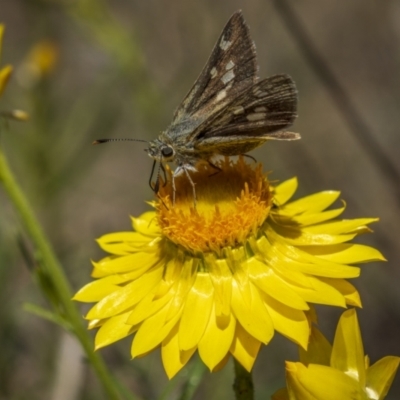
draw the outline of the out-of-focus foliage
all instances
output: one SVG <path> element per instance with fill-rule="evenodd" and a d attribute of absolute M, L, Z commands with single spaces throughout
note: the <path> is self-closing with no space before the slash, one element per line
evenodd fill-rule
<path fill-rule="evenodd" d="M 148 1 L 64 0 L 14 0 L 1 3 L 0 22 L 7 26 L 3 44 L 2 65 L 13 64 L 14 73 L 1 99 L 0 110 L 24 109 L 31 117 L 28 123 L 10 122 L 8 131 L 0 139 L 14 170 L 31 201 L 64 266 L 74 289 L 83 285 L 90 272 L 89 259 L 102 257 L 93 240 L 106 232 L 129 229 L 129 214 L 138 216 L 147 208 L 145 201 L 152 197 L 148 182 L 151 165 L 141 143 L 113 144 L 91 147 L 93 139 L 125 137 L 152 139 L 169 123 L 174 110 L 198 75 L 227 19 L 237 8 L 242 8 L 257 47 L 261 77 L 283 72 L 292 75 L 299 88 L 299 117 L 293 129 L 302 134 L 303 140 L 291 143 L 269 143 L 252 154 L 274 173 L 270 177 L 281 180 L 297 174 L 302 182 L 302 194 L 329 188 L 340 189 L 348 205 L 347 217 L 370 215 L 382 218 L 368 241 L 383 252 L 389 262 L 376 268 L 364 267 L 358 285 L 364 307 L 359 316 L 365 346 L 373 362 L 387 354 L 399 354 L 400 320 L 399 268 L 400 204 L 395 189 L 374 160 L 367 156 L 332 102 L 329 94 L 286 29 L 272 2 L 253 0 L 245 2 Z M 33 283 L 27 267 L 34 267 L 35 258 L 6 197 L 0 192 L 1 209 L 0 256 L 0 399 L 68 399 L 68 393 L 81 393 L 81 399 L 101 399 L 103 395 L 93 373 L 81 362 L 79 349 L 56 326 L 22 311 L 24 301 L 47 306 Z M 315 45 L 341 83 L 390 159 L 398 166 L 400 81 L 400 6 L 397 1 L 371 2 L 357 0 L 352 2 L 296 3 L 294 10 L 305 26 Z M 156 398 L 167 382 L 157 355 L 131 362 L 126 356 L 130 340 L 102 352 L 111 368 L 129 389 L 145 398 Z M 255 384 L 259 399 L 268 397 L 284 383 L 284 359 L 294 359 L 295 349 L 277 337 L 262 353 L 255 366 Z M 195 399 L 231 399 L 232 372 L 227 368 L 209 377 L 200 386 Z M 318 316 L 324 332 L 333 332 L 339 312 L 325 310 Z M 396 376 L 388 399 L 400 398 L 400 381 Z M 184 370 L 174 381 L 178 388 L 185 375 Z"/>

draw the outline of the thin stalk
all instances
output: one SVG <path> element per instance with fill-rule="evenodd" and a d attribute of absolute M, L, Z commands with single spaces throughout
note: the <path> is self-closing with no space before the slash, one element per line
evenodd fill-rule
<path fill-rule="evenodd" d="M 190 400 L 193 398 L 196 391 L 201 383 L 205 373 L 207 369 L 205 365 L 199 357 L 197 357 L 191 369 L 190 369 L 188 378 L 182 390 L 182 393 L 178 400 Z"/>
<path fill-rule="evenodd" d="M 235 378 L 233 386 L 234 391 L 236 400 L 254 400 L 254 390 L 251 372 L 248 372 L 239 362 L 234 359 L 234 364 Z"/>
<path fill-rule="evenodd" d="M 109 399 L 119 399 L 118 391 L 111 376 L 108 371 L 107 368 L 99 354 L 94 352 L 92 340 L 84 326 L 81 316 L 79 312 L 71 300 L 72 292 L 61 265 L 55 255 L 48 240 L 35 216 L 33 211 L 28 201 L 14 177 L 4 154 L 0 147 L 0 181 L 3 185 L 21 220 L 28 234 L 40 255 L 41 263 L 55 290 L 65 318 L 71 326 L 71 329 L 81 344 L 90 363 L 94 369 L 106 392 Z"/>

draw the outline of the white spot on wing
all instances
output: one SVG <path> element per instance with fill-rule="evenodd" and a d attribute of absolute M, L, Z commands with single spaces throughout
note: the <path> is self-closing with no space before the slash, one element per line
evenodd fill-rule
<path fill-rule="evenodd" d="M 255 113 L 247 115 L 246 119 L 251 122 L 260 120 L 264 120 L 266 117 L 266 113 Z"/>
<path fill-rule="evenodd" d="M 190 171 L 197 172 L 196 168 L 193 166 L 189 164 L 186 164 L 182 166 L 178 166 L 175 170 L 173 174 L 174 177 L 176 177 L 183 174 L 183 173 L 187 173 L 187 171 Z"/>
<path fill-rule="evenodd" d="M 222 76 L 221 80 L 225 85 L 232 80 L 235 76 L 233 71 L 231 70 L 230 70 Z"/>
<path fill-rule="evenodd" d="M 224 35 L 221 39 L 219 46 L 223 51 L 226 51 L 232 44 L 232 42 L 230 41 L 226 41 L 224 37 Z"/>
<path fill-rule="evenodd" d="M 222 90 L 217 94 L 216 101 L 220 101 L 225 98 L 227 94 L 226 91 L 227 90 Z"/>
<path fill-rule="evenodd" d="M 225 69 L 228 70 L 232 69 L 235 65 L 235 64 L 231 59 L 226 66 Z"/>
<path fill-rule="evenodd" d="M 214 67 L 213 67 L 210 72 L 212 80 L 217 74 L 217 69 Z"/>
<path fill-rule="evenodd" d="M 184 168 L 179 166 L 175 169 L 174 173 L 174 177 L 176 177 L 183 174 L 184 172 Z"/>
<path fill-rule="evenodd" d="M 234 115 L 239 115 L 244 113 L 244 111 L 245 111 L 243 106 L 239 106 L 235 108 L 234 108 L 232 112 L 233 112 Z"/>
<path fill-rule="evenodd" d="M 261 98 L 266 97 L 267 93 L 259 90 L 257 87 L 253 92 L 256 97 Z"/>
<path fill-rule="evenodd" d="M 267 111 L 266 107 L 262 106 L 258 107 L 256 107 L 254 111 L 257 113 L 261 112 L 265 112 Z"/>

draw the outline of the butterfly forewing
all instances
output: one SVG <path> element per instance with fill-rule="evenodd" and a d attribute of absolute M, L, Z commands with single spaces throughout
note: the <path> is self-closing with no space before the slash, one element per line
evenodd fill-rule
<path fill-rule="evenodd" d="M 216 44 L 206 65 L 190 91 L 175 113 L 171 128 L 175 125 L 179 125 L 183 120 L 206 121 L 229 103 L 230 99 L 238 95 L 256 82 L 257 78 L 257 64 L 254 44 L 250 37 L 249 30 L 240 11 L 237 11 L 229 20 Z"/>

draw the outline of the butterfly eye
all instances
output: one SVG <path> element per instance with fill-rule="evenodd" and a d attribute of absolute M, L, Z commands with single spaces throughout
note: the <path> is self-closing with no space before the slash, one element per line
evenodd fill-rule
<path fill-rule="evenodd" d="M 167 146 L 165 147 L 163 147 L 161 151 L 163 157 L 165 158 L 169 158 L 173 156 L 174 152 L 174 151 L 171 147 Z"/>

